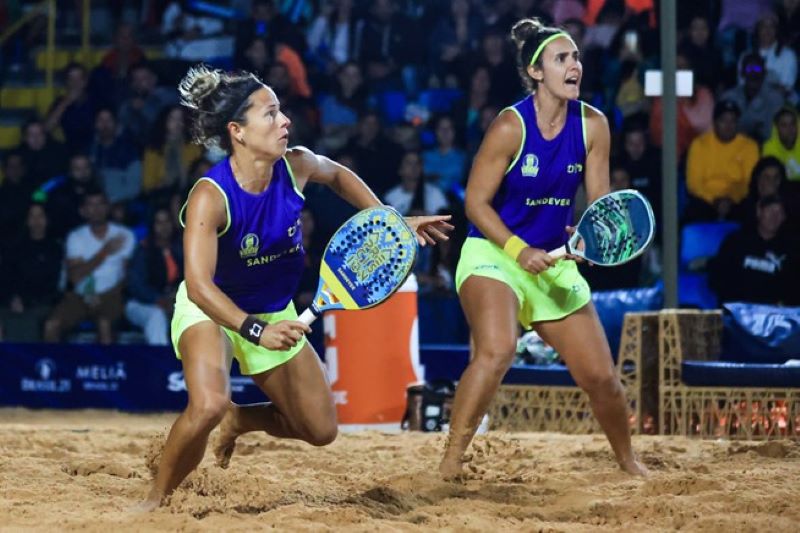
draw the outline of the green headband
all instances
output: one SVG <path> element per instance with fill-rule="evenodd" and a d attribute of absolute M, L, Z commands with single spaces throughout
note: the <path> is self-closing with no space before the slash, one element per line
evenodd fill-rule
<path fill-rule="evenodd" d="M 529 64 L 529 66 L 534 65 L 544 48 L 551 42 L 559 38 L 564 37 L 570 38 L 569 34 L 563 32 L 559 32 L 554 34 L 542 41 L 535 51 Z"/>

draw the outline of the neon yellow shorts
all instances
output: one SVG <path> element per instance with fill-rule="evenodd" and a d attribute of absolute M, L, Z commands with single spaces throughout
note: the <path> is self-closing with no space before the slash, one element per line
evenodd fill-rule
<path fill-rule="evenodd" d="M 222 327 L 231 342 L 234 356 L 238 361 L 242 375 L 254 375 L 274 368 L 288 361 L 301 350 L 307 341 L 303 339 L 294 347 L 286 351 L 270 350 L 253 344 L 241 336 L 236 332 Z M 182 359 L 179 350 L 179 341 L 182 333 L 190 327 L 202 321 L 212 321 L 197 305 L 188 298 L 185 282 L 182 282 L 177 292 L 174 313 L 171 324 L 171 334 L 172 342 L 177 358 Z M 294 307 L 294 303 L 290 301 L 286 308 L 278 312 L 255 315 L 271 324 L 283 320 L 296 320 L 298 316 Z"/>
<path fill-rule="evenodd" d="M 464 242 L 456 273 L 456 287 L 458 291 L 467 278 L 474 275 L 491 278 L 508 285 L 515 293 L 519 302 L 518 321 L 528 330 L 533 322 L 556 320 L 564 317 L 578 310 L 590 301 L 591 295 L 589 285 L 579 272 L 576 263 L 571 260 L 560 260 L 552 267 L 537 275 L 527 272 L 493 243 L 483 238 L 470 237 Z"/>

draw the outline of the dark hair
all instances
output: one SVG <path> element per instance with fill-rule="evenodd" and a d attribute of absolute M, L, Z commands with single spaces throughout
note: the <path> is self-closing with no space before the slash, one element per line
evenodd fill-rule
<path fill-rule="evenodd" d="M 186 116 L 182 107 L 176 105 L 172 105 L 165 108 L 160 112 L 155 122 L 152 126 L 148 144 L 150 148 L 157 150 L 162 150 L 166 142 L 166 125 L 169 119 L 169 115 L 176 110 L 180 110 L 183 114 L 183 125 L 185 132 L 188 126 Z"/>
<path fill-rule="evenodd" d="M 750 185 L 749 186 L 749 195 L 753 198 L 758 198 L 758 176 L 766 169 L 770 167 L 774 167 L 779 169 L 780 179 L 780 183 L 778 187 L 778 193 L 782 194 L 787 184 L 788 180 L 785 166 L 780 160 L 773 156 L 766 156 L 758 160 L 751 173 Z"/>
<path fill-rule="evenodd" d="M 542 22 L 537 18 L 524 18 L 515 23 L 511 30 L 511 37 L 517 47 L 517 67 L 522 83 L 526 90 L 532 92 L 536 89 L 538 82 L 528 74 L 527 69 L 536 50 L 544 40 L 559 33 L 567 33 L 558 28 L 544 26 Z M 534 65 L 541 67 L 541 54 Z"/>
<path fill-rule="evenodd" d="M 102 105 L 97 107 L 94 115 L 94 120 L 96 120 L 100 114 L 106 112 L 110 114 L 112 118 L 116 123 L 117 119 L 117 114 L 116 110 L 112 107 L 108 105 Z"/>
<path fill-rule="evenodd" d="M 419 178 L 416 185 L 409 208 L 409 210 L 420 209 L 418 210 L 425 211 L 425 198 L 426 200 L 425 187 L 426 179 L 422 165 L 423 165 L 421 153 L 417 150 L 408 150 L 401 156 L 401 164 L 404 159 L 409 156 L 412 155 L 416 156 L 419 162 L 420 169 L 419 172 Z"/>
<path fill-rule="evenodd" d="M 251 105 L 250 97 L 253 92 L 266 86 L 257 76 L 249 72 L 226 72 L 201 64 L 190 69 L 178 85 L 181 98 L 181 104 L 193 110 L 191 129 L 194 141 L 207 147 L 218 146 L 229 153 L 233 150 L 227 126 L 231 122 L 246 124 L 245 114 Z"/>
<path fill-rule="evenodd" d="M 14 157 L 18 157 L 25 165 L 25 160 L 23 154 L 18 150 L 13 150 L 0 154 L 0 163 L 4 168 L 8 164 L 9 160 Z"/>
<path fill-rule="evenodd" d="M 84 204 L 90 197 L 95 196 L 101 196 L 107 200 L 108 199 L 105 190 L 97 184 L 93 183 L 85 188 L 81 198 L 81 204 Z"/>
<path fill-rule="evenodd" d="M 773 118 L 773 122 L 776 126 L 783 115 L 789 115 L 797 121 L 798 115 L 796 110 L 789 106 L 783 106 L 776 112 Z"/>
<path fill-rule="evenodd" d="M 82 64 L 77 62 L 71 62 L 65 66 L 62 71 L 62 77 L 65 82 L 68 76 L 71 71 L 76 70 L 80 71 L 84 76 L 84 77 L 88 77 L 88 71 L 86 67 Z"/>

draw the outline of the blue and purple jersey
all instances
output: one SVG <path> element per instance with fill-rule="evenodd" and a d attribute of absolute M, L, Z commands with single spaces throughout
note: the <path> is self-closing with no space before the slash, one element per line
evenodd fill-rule
<path fill-rule="evenodd" d="M 300 223 L 301 210 L 304 204 L 304 196 L 298 190 L 287 159 L 282 157 L 274 164 L 272 178 L 266 190 L 258 194 L 249 193 L 241 188 L 234 178 L 229 158 L 225 158 L 209 170 L 206 177 L 200 178 L 214 184 L 226 199 L 227 225 L 219 233 L 217 262 L 213 282 L 244 311 L 251 314 L 275 312 L 284 309 L 295 294 L 304 268 L 304 253 Z M 181 223 L 183 224 L 185 206 L 181 213 Z M 188 255 L 185 260 L 192 261 Z"/>
<path fill-rule="evenodd" d="M 506 171 L 505 176 L 491 204 L 510 231 L 524 240 L 531 246 L 549 251 L 561 246 L 569 239 L 564 227 L 573 223 L 574 199 L 576 192 L 584 177 L 587 148 L 583 101 L 568 100 L 565 126 L 553 140 L 544 140 L 536 123 L 536 115 L 532 94 L 507 109 L 513 111 L 520 120 L 523 134 L 521 143 L 515 158 Z M 469 232 L 470 237 L 484 237 L 477 227 L 471 224 Z"/>

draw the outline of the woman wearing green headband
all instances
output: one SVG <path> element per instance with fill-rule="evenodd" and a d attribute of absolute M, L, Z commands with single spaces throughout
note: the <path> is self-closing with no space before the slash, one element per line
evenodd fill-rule
<path fill-rule="evenodd" d="M 557 261 L 546 252 L 562 246 L 570 236 L 575 192 L 583 184 L 590 202 L 609 192 L 609 128 L 604 114 L 578 100 L 582 69 L 577 48 L 571 37 L 561 29 L 545 27 L 537 20 L 524 19 L 513 25 L 512 36 L 518 47 L 517 61 L 520 77 L 530 95 L 500 113 L 489 128 L 473 163 L 466 194 L 466 212 L 471 224 L 456 274 L 456 286 L 472 332 L 472 358 L 460 381 L 454 401 L 448 441 L 439 470 L 446 479 L 462 477 L 464 453 L 514 357 L 519 324 L 524 328 L 534 330 L 563 357 L 575 382 L 589 395 L 594 414 L 609 440 L 621 468 L 630 474 L 647 474 L 632 450 L 628 422 L 628 405 L 603 330 L 591 301 L 590 290 L 571 256 Z"/>

